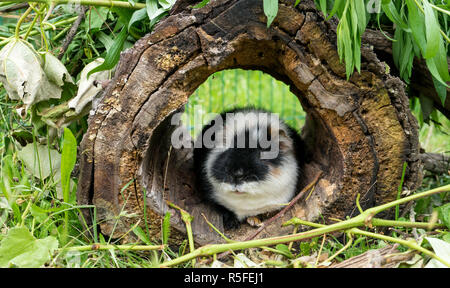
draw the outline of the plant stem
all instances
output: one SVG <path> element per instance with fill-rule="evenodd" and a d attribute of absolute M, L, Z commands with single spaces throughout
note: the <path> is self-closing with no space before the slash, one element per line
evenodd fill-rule
<path fill-rule="evenodd" d="M 19 31 L 20 33 L 20 27 L 22 23 L 31 12 L 33 10 L 30 6 L 19 19 L 15 29 L 15 38 L 18 39 L 20 38 Z"/>
<path fill-rule="evenodd" d="M 397 227 L 416 228 L 429 229 L 430 223 L 424 222 L 416 222 L 400 221 L 388 220 L 376 218 L 372 219 L 372 225 L 375 226 L 382 226 Z M 434 227 L 439 228 L 443 228 L 446 226 L 443 224 L 435 224 Z"/>
<path fill-rule="evenodd" d="M 40 26 L 41 36 L 45 45 L 45 50 L 47 53 L 49 49 L 48 48 L 48 42 L 45 35 L 44 30 L 45 32 L 43 24 L 42 14 L 40 14 L 39 16 L 40 24 L 39 22 Z"/>
<path fill-rule="evenodd" d="M 25 40 L 26 40 L 33 28 L 36 22 L 38 17 L 40 16 L 38 15 L 36 15 L 32 21 L 30 26 L 29 26 L 27 31 L 26 32 L 26 33 L 23 38 Z"/>
<path fill-rule="evenodd" d="M 432 4 L 433 3 L 429 3 L 431 7 L 438 11 L 439 11 L 446 14 L 450 16 L 450 11 L 443 9 L 437 6 Z"/>
<path fill-rule="evenodd" d="M 121 8 L 125 8 L 138 10 L 146 7 L 145 3 L 135 3 L 134 5 L 124 1 L 120 1 L 98 0 L 51 0 L 53 1 L 45 0 L 35 0 L 31 1 L 17 0 L 0 0 L 0 2 L 19 3 L 35 2 L 36 3 L 46 3 L 51 2 L 55 4 L 77 3 L 81 5 L 94 6 L 110 7 L 111 8 L 116 7 Z"/>
<path fill-rule="evenodd" d="M 326 234 L 323 235 L 323 236 L 321 245 L 319 250 L 318 253 L 315 264 L 315 266 L 317 266 L 321 255 L 324 244 L 325 244 Z"/>
<path fill-rule="evenodd" d="M 442 36 L 443 36 L 446 41 L 450 43 L 450 39 L 441 28 L 440 31 L 440 32 Z"/>
<path fill-rule="evenodd" d="M 361 207 L 359 202 L 360 198 L 360 193 L 358 193 L 356 199 L 356 205 L 358 209 L 358 210 L 362 215 L 363 211 L 362 207 Z"/>
<path fill-rule="evenodd" d="M 68 26 L 66 27 L 54 37 L 53 36 L 52 41 L 56 41 L 64 35 L 71 27 L 72 26 Z"/>
<path fill-rule="evenodd" d="M 325 262 L 330 262 L 336 257 L 351 246 L 353 242 L 353 237 L 351 233 L 347 233 L 347 235 L 349 239 L 346 244 L 345 246 L 344 246 L 333 255 L 324 261 Z"/>
<path fill-rule="evenodd" d="M 435 194 L 446 192 L 450 191 L 450 184 L 444 186 L 433 189 L 427 191 L 414 194 L 385 204 L 371 208 L 367 209 L 365 213 L 369 212 L 369 214 L 374 215 L 380 213 L 380 212 L 396 206 L 407 202 L 416 200 L 425 197 Z"/>
<path fill-rule="evenodd" d="M 361 230 L 357 228 L 353 228 L 349 230 L 348 229 L 347 234 L 350 239 L 348 243 L 341 249 L 332 256 L 325 261 L 330 261 L 345 250 L 351 245 L 352 241 L 352 234 L 357 234 L 379 239 L 384 240 L 390 242 L 398 243 L 413 249 L 417 250 L 426 254 L 432 257 L 446 265 L 450 267 L 449 263 L 439 257 L 434 253 L 428 250 L 421 247 L 421 246 L 414 242 L 387 236 L 379 234 Z M 406 227 L 427 228 L 430 223 L 424 223 L 401 221 L 396 221 L 380 219 L 372 219 L 372 226 L 399 226 Z M 291 221 L 290 225 L 295 224 L 302 224 L 314 227 L 326 227 L 322 224 L 313 223 L 296 218 L 289 220 Z"/>
<path fill-rule="evenodd" d="M 423 14 L 425 14 L 425 12 L 423 8 L 417 0 L 414 0 L 414 1 L 416 5 Z"/>
<path fill-rule="evenodd" d="M 75 17 L 69 18 L 55 23 L 54 25 L 57 26 L 64 26 L 64 25 L 73 23 L 77 18 L 76 15 Z M 16 37 L 14 36 L 0 42 L 0 46 L 2 46 L 6 44 Z M 33 36 L 40 33 L 40 31 L 34 30 L 32 31 L 26 36 Z M 45 30 L 51 29 L 51 28 L 44 27 L 44 31 Z M 22 34 L 18 36 L 21 37 L 19 36 L 24 35 L 26 34 Z M 17 26 L 16 27 L 17 29 Z"/>
<path fill-rule="evenodd" d="M 178 258 L 162 263 L 161 266 L 171 266 L 180 264 L 200 256 L 205 256 L 220 253 L 231 250 L 239 250 L 263 246 L 269 246 L 302 240 L 341 230 L 345 230 L 353 227 L 359 223 L 364 223 L 364 219 L 360 214 L 352 219 L 327 226 L 309 231 L 299 233 L 295 234 L 262 239 L 231 243 L 206 245 Z"/>
<path fill-rule="evenodd" d="M 100 244 L 94 243 L 96 244 L 81 246 L 75 246 L 61 249 L 67 251 L 77 251 L 81 252 L 85 251 L 108 250 L 134 251 L 145 251 L 158 250 L 162 250 L 166 248 L 166 245 L 118 245 L 104 244 Z"/>
<path fill-rule="evenodd" d="M 227 237 L 217 228 L 209 221 L 203 213 L 201 213 L 201 214 L 205 221 L 210 227 L 212 229 L 218 234 L 228 243 L 237 242 L 233 240 L 232 240 Z"/>
<path fill-rule="evenodd" d="M 424 222 L 414 222 L 402 221 L 388 220 L 376 218 L 373 218 L 371 221 L 372 226 L 380 226 L 399 227 L 416 228 L 429 229 L 430 223 Z M 319 228 L 327 226 L 325 225 L 311 222 L 300 219 L 294 217 L 288 221 L 283 224 L 283 226 L 296 225 L 306 225 L 312 227 Z M 434 227 L 439 228 L 445 228 L 445 224 L 435 224 Z"/>
<path fill-rule="evenodd" d="M 194 241 L 193 237 L 192 228 L 191 221 L 192 223 L 193 218 L 189 213 L 181 208 L 175 204 L 171 202 L 166 200 L 167 204 L 171 207 L 176 209 L 180 211 L 181 217 L 184 222 L 185 222 L 187 237 L 188 235 L 188 240 L 191 253 L 195 251 Z M 194 267 L 196 262 L 195 259 L 197 257 L 193 257 L 195 258 L 192 258 L 192 266 Z"/>
<path fill-rule="evenodd" d="M 296 234 L 298 230 L 298 225 L 296 225 L 295 224 L 294 229 L 292 234 Z M 292 249 L 293 243 L 295 242 L 290 242 L 288 246 L 288 250 L 291 251 Z"/>

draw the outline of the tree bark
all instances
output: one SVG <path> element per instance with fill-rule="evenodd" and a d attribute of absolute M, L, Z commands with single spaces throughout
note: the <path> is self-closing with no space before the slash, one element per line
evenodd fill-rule
<path fill-rule="evenodd" d="M 385 67 L 369 49 L 362 50 L 362 73 L 355 73 L 347 82 L 344 64 L 339 61 L 335 40 L 336 34 L 325 22 L 312 1 L 305 0 L 294 8 L 294 1 L 280 1 L 278 14 L 271 27 L 267 29 L 262 0 L 212 0 L 202 9 L 183 9 L 162 20 L 151 33 L 138 41 L 133 48 L 123 52 L 114 76 L 94 114 L 89 120 L 89 128 L 83 139 L 78 195 L 79 204 L 95 204 L 97 211 L 97 219 L 102 233 L 116 237 L 125 234 L 133 224 L 146 222 L 152 239 L 160 239 L 161 221 L 167 211 L 171 213 L 171 243 L 179 243 L 184 239 L 185 227 L 178 211 L 169 207 L 166 201 L 173 202 L 194 216 L 192 227 L 195 241 L 199 244 L 223 241 L 205 222 L 202 214 L 219 229 L 223 230 L 222 216 L 197 197 L 192 164 L 192 150 L 171 148 L 170 137 L 175 126 L 171 125 L 171 116 L 182 110 L 190 95 L 213 73 L 221 70 L 239 68 L 263 71 L 286 83 L 298 98 L 307 114 L 307 120 L 301 136 L 308 142 L 307 152 L 313 160 L 306 164 L 302 178 L 304 184 L 309 183 L 320 170 L 323 175 L 308 199 L 295 204 L 284 216 L 270 224 L 258 237 L 279 235 L 291 232 L 288 227 L 282 229 L 280 224 L 294 216 L 311 221 L 329 217 L 341 218 L 358 213 L 354 202 L 359 192 L 363 208 L 395 200 L 402 173 L 403 161 L 408 163 L 403 187 L 411 190 L 421 183 L 417 124 L 409 109 L 409 104 L 402 81 L 385 73 Z M 240 229 L 224 232 L 235 240 L 244 239 L 257 229 L 243 223 Z M 90 220 L 89 210 L 84 215 Z"/>
<path fill-rule="evenodd" d="M 428 171 L 434 174 L 440 175 L 445 174 L 450 174 L 450 157 L 443 154 L 437 153 L 421 153 L 420 156 L 421 161 L 423 164 L 423 169 Z"/>

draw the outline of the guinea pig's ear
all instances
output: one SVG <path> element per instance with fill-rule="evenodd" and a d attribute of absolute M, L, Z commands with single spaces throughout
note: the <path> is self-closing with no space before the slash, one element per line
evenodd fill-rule
<path fill-rule="evenodd" d="M 288 130 L 283 126 L 276 127 L 272 126 L 268 126 L 267 129 L 267 140 L 272 141 L 272 140 L 280 142 L 279 143 L 279 149 L 282 151 L 287 151 L 293 149 L 293 141 L 289 135 Z"/>
<path fill-rule="evenodd" d="M 279 146 L 281 151 L 285 151 L 292 150 L 293 148 L 293 141 L 289 135 L 289 134 L 286 128 L 281 126 L 278 131 L 279 142 Z"/>

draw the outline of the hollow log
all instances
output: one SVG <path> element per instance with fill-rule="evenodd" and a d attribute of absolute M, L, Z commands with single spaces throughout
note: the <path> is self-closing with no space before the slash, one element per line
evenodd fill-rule
<path fill-rule="evenodd" d="M 89 128 L 82 141 L 80 174 L 77 193 L 79 204 L 94 204 L 96 208 L 96 220 L 102 233 L 115 238 L 124 236 L 135 223 L 148 227 L 152 240 L 160 240 L 161 222 L 167 212 L 171 213 L 171 243 L 179 243 L 187 231 L 178 211 L 168 206 L 167 201 L 174 203 L 194 216 L 192 224 L 194 240 L 199 244 L 224 241 L 207 224 L 202 214 L 216 227 L 223 231 L 222 216 L 197 196 L 192 165 L 192 150 L 171 148 L 170 138 L 175 126 L 171 125 L 171 116 L 182 110 L 190 95 L 213 73 L 221 70 L 238 68 L 262 71 L 287 84 L 297 97 L 307 114 L 307 119 L 301 135 L 307 143 L 307 153 L 311 156 L 301 176 L 303 184 L 309 183 L 321 170 L 322 176 L 307 199 L 296 203 L 284 216 L 270 224 L 258 237 L 274 236 L 292 232 L 288 227 L 282 228 L 280 224 L 294 216 L 311 221 L 333 217 L 342 219 L 346 216 L 358 214 L 354 200 L 361 193 L 361 207 L 366 208 L 395 199 L 401 179 L 403 162 L 408 163 L 403 187 L 413 190 L 421 181 L 417 122 L 410 112 L 403 82 L 385 72 L 385 67 L 369 49 L 362 49 L 361 73 L 354 73 L 347 82 L 344 64 L 340 62 L 337 51 L 335 33 L 315 8 L 313 1 L 304 0 L 294 8 L 294 1 L 280 1 L 278 15 L 268 29 L 261 0 L 211 0 L 204 8 L 192 9 L 182 3 L 156 26 L 153 32 L 136 42 L 134 47 L 123 52 L 113 80 L 105 90 L 102 100 L 89 120 Z M 244 223 L 239 229 L 226 231 L 226 235 L 237 240 L 244 239 L 258 229 Z M 91 219 L 92 210 L 84 210 L 86 220 Z"/>

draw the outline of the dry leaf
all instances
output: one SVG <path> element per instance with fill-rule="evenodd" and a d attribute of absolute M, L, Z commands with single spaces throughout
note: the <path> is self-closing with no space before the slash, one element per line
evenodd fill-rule
<path fill-rule="evenodd" d="M 0 82 L 2 82 L 10 98 L 16 100 L 21 100 L 25 105 L 26 110 L 31 105 L 35 103 L 53 98 L 58 99 L 61 97 L 62 89 L 55 84 L 49 81 L 42 67 L 44 63 L 42 57 L 34 49 L 30 44 L 22 40 L 13 40 L 0 50 Z"/>
<path fill-rule="evenodd" d="M 96 82 L 110 79 L 111 70 L 101 71 L 91 74 L 87 79 L 87 73 L 96 67 L 101 65 L 105 60 L 101 58 L 97 58 L 97 59 L 87 65 L 82 71 L 80 75 L 80 79 L 78 83 L 78 91 L 76 97 L 71 100 L 68 104 L 69 108 L 74 109 L 76 114 L 81 113 L 86 105 L 92 102 L 96 95 L 102 91 L 103 89 L 101 85 L 95 85 L 94 82 Z"/>
<path fill-rule="evenodd" d="M 43 68 L 44 71 L 48 79 L 52 82 L 56 84 L 60 87 L 64 86 L 64 82 L 74 83 L 67 69 L 58 58 L 57 58 L 47 51 L 43 56 L 43 58 L 45 62 Z"/>

